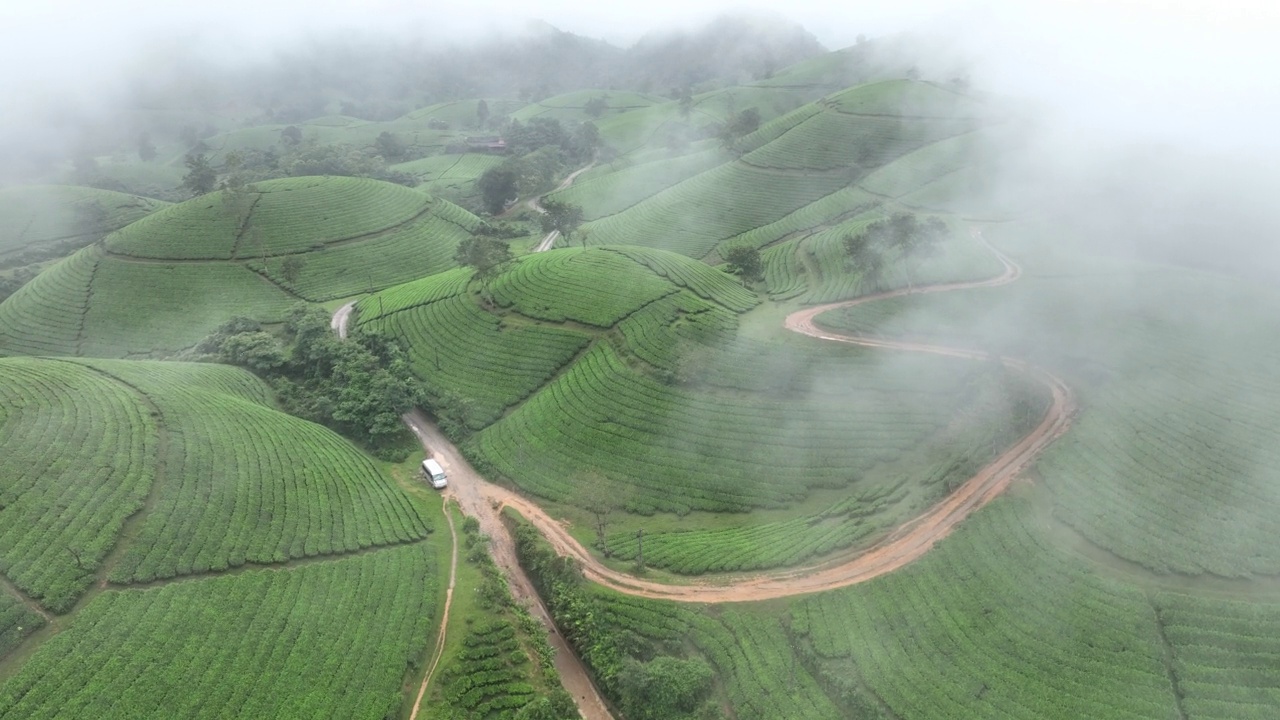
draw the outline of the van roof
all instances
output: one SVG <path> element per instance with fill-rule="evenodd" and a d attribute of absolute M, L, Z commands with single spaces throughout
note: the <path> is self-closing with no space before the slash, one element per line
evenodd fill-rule
<path fill-rule="evenodd" d="M 431 458 L 423 460 L 422 467 L 432 474 L 443 474 L 444 471 L 441 465 L 435 460 Z"/>

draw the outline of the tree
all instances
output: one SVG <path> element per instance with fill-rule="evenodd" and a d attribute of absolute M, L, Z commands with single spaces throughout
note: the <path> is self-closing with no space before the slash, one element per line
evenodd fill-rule
<path fill-rule="evenodd" d="M 730 267 L 730 271 L 741 276 L 744 280 L 753 281 L 763 279 L 763 267 L 760 255 L 759 249 L 750 245 L 738 245 L 728 249 L 724 257 Z"/>
<path fill-rule="evenodd" d="M 571 235 L 584 220 L 583 211 L 581 207 L 564 202 L 551 199 L 544 199 L 541 204 L 544 212 L 541 218 L 541 225 L 544 233 L 559 231 L 567 242 Z"/>
<path fill-rule="evenodd" d="M 714 674 L 705 661 L 698 659 L 682 659 L 670 656 L 660 656 L 646 664 L 630 658 L 626 659 L 616 679 L 621 708 L 628 718 L 639 720 L 664 720 L 677 717 L 686 717 L 697 709 L 711 692 Z"/>
<path fill-rule="evenodd" d="M 157 155 L 157 150 L 148 133 L 143 132 L 138 139 L 138 154 L 140 159 L 144 162 L 149 162 L 155 159 Z"/>
<path fill-rule="evenodd" d="M 295 255 L 291 255 L 283 260 L 281 267 L 281 274 L 284 280 L 291 285 L 296 284 L 306 263 L 304 259 Z"/>
<path fill-rule="evenodd" d="M 484 99 L 480 99 L 477 104 L 476 114 L 477 116 L 477 127 L 483 130 L 490 116 L 490 111 L 487 103 Z"/>
<path fill-rule="evenodd" d="M 182 186 L 191 192 L 192 198 L 212 192 L 217 187 L 217 174 L 205 154 L 201 153 L 192 155 L 187 155 L 184 162 L 189 171 L 183 179 Z"/>
<path fill-rule="evenodd" d="M 600 134 L 597 126 L 592 121 L 585 121 L 579 125 L 575 131 L 573 140 L 579 155 L 583 157 L 590 157 L 594 152 L 600 143 Z"/>
<path fill-rule="evenodd" d="M 491 275 L 498 266 L 512 259 L 512 254 L 508 244 L 490 236 L 473 236 L 460 243 L 455 252 L 454 260 L 458 265 L 474 268 L 476 279 L 484 279 Z"/>
<path fill-rule="evenodd" d="M 226 363 L 242 366 L 259 373 L 268 373 L 279 369 L 287 363 L 287 357 L 276 338 L 269 333 L 260 330 L 231 335 L 221 343 L 220 355 Z"/>
<path fill-rule="evenodd" d="M 722 146 L 728 148 L 739 138 L 756 130 L 762 121 L 757 108 L 751 107 L 736 113 L 725 126 L 720 135 Z"/>
<path fill-rule="evenodd" d="M 861 279 L 864 289 L 872 292 L 878 290 L 882 279 L 885 266 L 885 260 L 881 249 L 878 245 L 875 234 L 868 228 L 861 233 L 848 235 L 844 240 L 846 251 L 854 268 L 861 271 Z"/>
<path fill-rule="evenodd" d="M 598 118 L 602 116 L 609 107 L 605 98 L 597 96 L 592 98 L 585 104 L 584 109 L 587 115 L 593 118 Z"/>
<path fill-rule="evenodd" d="M 480 191 L 485 208 L 490 214 L 497 215 L 505 209 L 507 201 L 518 196 L 518 187 L 519 177 L 511 164 L 505 164 L 485 170 L 476 182 Z"/>
<path fill-rule="evenodd" d="M 693 98 L 691 89 L 688 85 L 673 92 L 678 101 L 678 111 L 681 118 L 686 119 L 691 115 L 693 104 Z"/>
<path fill-rule="evenodd" d="M 576 474 L 571 485 L 576 488 L 581 506 L 591 514 L 596 535 L 596 546 L 606 559 L 612 556 L 607 544 L 607 529 L 612 515 L 619 506 L 619 499 L 614 485 L 598 472 L 587 470 Z"/>
<path fill-rule="evenodd" d="M 301 143 L 303 137 L 301 129 L 293 124 L 281 130 L 280 139 L 281 143 L 287 146 L 295 146 Z"/>
<path fill-rule="evenodd" d="M 389 132 L 384 131 L 375 139 L 375 147 L 378 153 L 385 159 L 391 161 L 400 159 L 405 153 L 406 149 L 404 145 L 398 137 Z"/>

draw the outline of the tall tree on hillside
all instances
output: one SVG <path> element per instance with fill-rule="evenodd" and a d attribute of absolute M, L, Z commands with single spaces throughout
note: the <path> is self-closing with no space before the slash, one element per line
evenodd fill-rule
<path fill-rule="evenodd" d="M 541 203 L 544 213 L 541 218 L 541 225 L 544 233 L 559 231 L 562 237 L 568 242 L 573 232 L 583 223 L 584 215 L 581 207 L 568 203 L 551 199 L 545 199 Z"/>
<path fill-rule="evenodd" d="M 597 96 L 588 100 L 585 105 L 584 109 L 587 115 L 593 118 L 600 118 L 608 108 L 607 100 L 603 97 Z"/>
<path fill-rule="evenodd" d="M 517 197 L 518 193 L 519 173 L 508 163 L 487 169 L 482 173 L 477 182 L 485 209 L 491 214 L 496 215 L 502 212 L 505 208 L 507 201 Z"/>
<path fill-rule="evenodd" d="M 402 141 L 396 136 L 389 132 L 383 131 L 376 139 L 374 144 L 377 151 L 385 160 L 393 162 L 402 158 L 405 153 L 406 149 Z"/>
<path fill-rule="evenodd" d="M 853 267 L 861 272 L 861 279 L 862 289 L 868 292 L 878 291 L 882 280 L 885 267 L 885 261 L 882 249 L 878 240 L 878 233 L 867 228 L 863 232 L 846 236 L 844 242 L 847 254 Z"/>
<path fill-rule="evenodd" d="M 182 182 L 182 186 L 190 192 L 193 197 L 200 196 L 211 192 L 217 187 L 217 173 L 204 153 L 186 156 L 184 163 L 188 171 Z"/>
<path fill-rule="evenodd" d="M 923 261 L 939 252 L 939 243 L 946 237 L 948 230 L 946 224 L 937 217 L 931 217 L 921 222 L 913 215 L 901 213 L 894 216 L 891 222 L 895 223 L 893 237 L 904 261 L 904 270 L 907 275 L 909 287 L 914 287 L 915 279 L 915 272 Z"/>
<path fill-rule="evenodd" d="M 499 266 L 511 260 L 513 256 L 507 243 L 491 236 L 477 235 L 464 240 L 456 249 L 454 259 L 457 264 L 475 269 L 473 279 L 479 282 L 481 304 L 487 308 L 491 308 L 493 303 L 489 285 Z"/>
<path fill-rule="evenodd" d="M 490 111 L 487 103 L 484 99 L 480 99 L 477 104 L 477 108 L 476 112 L 477 118 L 477 127 L 481 129 L 485 127 L 490 115 Z"/>
<path fill-rule="evenodd" d="M 454 259 L 456 263 L 462 266 L 474 268 L 476 279 L 485 279 L 493 273 L 498 266 L 512 259 L 512 254 L 507 243 L 493 237 L 481 235 L 470 237 L 459 244 L 455 252 Z"/>
<path fill-rule="evenodd" d="M 759 250 L 757 247 L 749 245 L 737 245 L 730 248 L 725 252 L 724 257 L 730 267 L 730 271 L 740 276 L 746 281 L 755 281 L 763 278 L 763 267 Z"/>

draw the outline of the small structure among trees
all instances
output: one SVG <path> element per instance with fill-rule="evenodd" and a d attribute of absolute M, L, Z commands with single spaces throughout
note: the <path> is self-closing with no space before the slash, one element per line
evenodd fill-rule
<path fill-rule="evenodd" d="M 506 141 L 500 136 L 467 136 L 465 140 L 467 151 L 472 152 L 481 152 L 493 154 L 506 154 L 508 149 Z"/>

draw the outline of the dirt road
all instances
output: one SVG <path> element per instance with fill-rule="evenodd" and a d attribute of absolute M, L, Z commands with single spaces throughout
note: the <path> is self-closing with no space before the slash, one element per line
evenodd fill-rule
<path fill-rule="evenodd" d="M 419 439 L 427 453 L 441 463 L 449 478 L 448 493 L 457 500 L 464 514 L 476 518 L 482 532 L 490 538 L 490 553 L 507 578 L 513 596 L 525 602 L 530 611 L 549 631 L 549 639 L 555 650 L 555 665 L 564 687 L 573 697 L 583 718 L 587 720 L 612 720 L 604 700 L 579 659 L 558 631 L 549 613 L 517 559 L 511 534 L 500 518 L 500 503 L 493 502 L 494 492 L 502 489 L 484 480 L 468 463 L 457 448 L 420 411 L 403 415 L 403 420 Z"/>
<path fill-rule="evenodd" d="M 542 241 L 534 248 L 533 252 L 543 252 L 552 248 L 555 241 L 560 235 L 559 230 L 553 230 L 544 237 Z M 573 172 L 560 183 L 556 190 L 562 190 L 570 186 L 579 175 L 591 169 L 595 164 L 594 159 L 591 163 Z M 546 214 L 540 203 L 541 197 L 537 197 L 529 200 L 529 207 L 540 214 Z"/>
<path fill-rule="evenodd" d="M 452 544 L 449 580 L 446 592 L 446 600 L 438 630 L 436 643 L 431 660 L 420 686 L 409 720 L 416 720 L 422 700 L 438 665 L 442 656 L 446 640 L 452 600 L 455 586 L 458 556 L 458 542 L 456 530 L 448 505 L 448 497 L 443 501 L 443 510 L 450 532 Z"/>
<path fill-rule="evenodd" d="M 351 313 L 356 303 L 357 302 L 353 301 L 344 305 L 337 309 L 331 319 L 331 328 L 341 339 L 345 340 L 347 336 L 348 330 L 347 326 Z"/>
<path fill-rule="evenodd" d="M 499 516 L 503 506 L 514 507 L 533 523 L 560 554 L 576 558 L 588 579 L 623 593 L 650 598 L 703 603 L 749 602 L 841 588 L 885 575 L 921 557 L 968 515 L 999 495 L 1021 471 L 1068 428 L 1077 408 L 1072 392 L 1062 380 L 1047 371 L 1017 358 L 999 358 L 1001 363 L 1046 385 L 1053 395 L 1049 410 L 1037 427 L 937 505 L 896 529 L 874 547 L 836 554 L 816 564 L 729 580 L 710 578 L 689 585 L 669 585 L 638 578 L 603 566 L 559 523 L 530 500 L 487 481 L 469 465 L 459 451 L 420 412 L 407 415 L 403 419 L 450 474 L 451 488 L 464 512 L 479 519 L 482 530 L 492 538 L 494 558 L 510 577 L 513 592 L 529 600 L 538 616 L 550 629 L 555 627 L 515 558 L 512 540 Z M 901 296 L 999 286 L 1014 282 L 1022 272 L 1015 262 L 987 244 L 1005 268 L 1000 275 L 986 280 L 943 284 L 895 290 L 843 302 L 801 309 L 785 319 L 787 329 L 824 340 L 897 351 L 927 353 L 958 358 L 986 360 L 989 353 L 968 349 L 839 334 L 818 329 L 813 318 L 826 311 Z M 557 648 L 557 665 L 567 688 L 579 702 L 585 718 L 610 717 L 576 656 L 553 629 L 552 638 Z"/>

